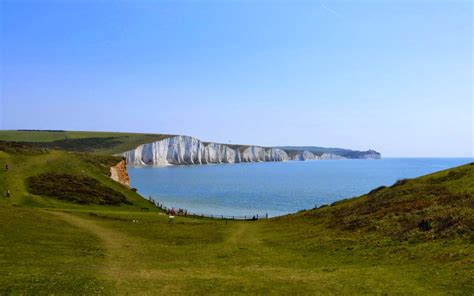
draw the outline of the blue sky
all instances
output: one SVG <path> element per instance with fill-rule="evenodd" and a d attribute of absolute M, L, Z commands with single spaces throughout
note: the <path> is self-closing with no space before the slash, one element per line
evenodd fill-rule
<path fill-rule="evenodd" d="M 0 4 L 1 36 L 1 68 L 0 129 L 62 129 L 169 133 L 191 135 L 210 141 L 271 145 L 311 145 L 379 150 L 386 156 L 473 156 L 473 140 L 472 3 L 467 1 L 196 1 L 18 1 L 2 0 Z"/>

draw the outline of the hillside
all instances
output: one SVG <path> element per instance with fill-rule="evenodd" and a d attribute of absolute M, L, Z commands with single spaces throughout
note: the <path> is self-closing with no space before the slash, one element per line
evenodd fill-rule
<path fill-rule="evenodd" d="M 132 133 L 107 132 L 70 131 L 56 130 L 58 131 L 44 130 L 16 130 L 6 131 L 4 130 L 0 132 L 0 141 L 6 141 L 25 142 L 31 145 L 44 148 L 80 152 L 87 152 L 104 155 L 113 155 L 135 149 L 138 145 L 159 141 L 175 135 Z M 297 153 L 307 151 L 319 156 L 325 153 L 337 155 L 346 158 L 365 158 L 370 157 L 380 158 L 380 153 L 372 150 L 364 151 L 356 151 L 348 149 L 336 148 L 310 147 L 300 147 L 286 146 L 284 147 L 263 147 L 267 150 L 273 148 L 281 149 L 292 156 Z M 253 145 L 246 145 L 213 143 L 218 145 L 222 145 L 240 152 Z M 207 146 L 211 142 L 202 142 Z"/>
<path fill-rule="evenodd" d="M 101 205 L 111 205 L 110 209 L 118 210 L 144 208 L 154 208 L 150 203 L 128 188 L 110 179 L 110 168 L 119 162 L 122 158 L 111 156 L 94 155 L 85 153 L 75 153 L 39 148 L 31 145 L 12 142 L 0 142 L 0 186 L 2 197 L 0 202 L 24 206 L 55 208 L 101 208 Z M 11 197 L 6 198 L 8 189 Z"/>
<path fill-rule="evenodd" d="M 42 147 L 50 149 L 62 150 L 80 152 L 89 152 L 104 155 L 112 155 L 132 149 L 142 144 L 161 140 L 172 135 L 156 134 L 128 133 L 112 132 L 67 131 L 38 131 L 26 130 L 6 131 L 0 131 L 0 141 L 26 142 L 37 147 Z"/>
<path fill-rule="evenodd" d="M 115 157 L 47 150 L 26 144 L 4 142 L 0 154 L 0 188 L 4 194 L 7 187 L 13 194 L 8 198 L 2 194 L 0 200 L 0 294 L 109 294 L 208 294 L 256 294 L 453 294 L 468 295 L 474 288 L 473 271 L 474 254 L 473 241 L 474 165 L 470 164 L 411 180 L 401 180 L 392 186 L 378 188 L 363 196 L 338 202 L 332 205 L 267 220 L 255 221 L 230 221 L 205 219 L 194 217 L 176 217 L 173 221 L 153 209 L 148 202 L 126 187 L 110 180 L 108 167 L 119 160 Z M 94 198 L 101 198 L 104 187 L 124 195 L 127 202 L 112 204 L 97 202 Z M 33 194 L 29 184 L 34 176 L 39 178 L 42 194 Z M 57 186 L 67 188 L 65 196 L 71 195 L 86 200 L 63 200 Z M 52 179 L 59 180 L 61 185 L 47 186 Z M 9 165 L 8 171 L 4 171 L 5 164 Z M 87 190 L 98 190 L 99 194 Z"/>
<path fill-rule="evenodd" d="M 435 173 L 414 179 L 403 179 L 398 181 L 390 187 L 381 186 L 360 197 L 338 201 L 329 206 L 325 205 L 315 209 L 304 211 L 276 219 L 279 223 L 292 224 L 293 221 L 305 221 L 311 224 L 324 226 L 327 230 L 342 233 L 384 237 L 396 241 L 408 241 L 413 243 L 455 239 L 474 243 L 474 162 L 459 167 Z"/>

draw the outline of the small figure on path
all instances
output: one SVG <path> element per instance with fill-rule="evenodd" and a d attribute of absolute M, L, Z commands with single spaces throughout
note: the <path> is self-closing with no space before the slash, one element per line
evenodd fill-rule
<path fill-rule="evenodd" d="M 5 171 L 8 171 L 9 167 L 7 163 L 5 166 Z"/>
<path fill-rule="evenodd" d="M 7 197 L 10 197 L 10 190 L 7 190 Z"/>

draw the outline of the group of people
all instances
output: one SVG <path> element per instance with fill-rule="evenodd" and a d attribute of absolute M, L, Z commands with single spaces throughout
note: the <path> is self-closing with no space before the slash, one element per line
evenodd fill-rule
<path fill-rule="evenodd" d="M 177 209 L 174 207 L 168 208 L 162 204 L 159 204 L 161 203 L 155 201 L 150 195 L 149 197 L 149 201 L 159 208 L 166 212 L 170 217 L 171 218 L 175 218 L 170 216 L 188 216 L 188 212 L 186 209 L 182 209 L 182 208 Z M 261 218 L 257 215 L 253 215 L 255 216 L 249 216 L 245 218 L 245 220 L 250 221 L 260 220 L 258 219 Z M 265 216 L 265 218 L 268 218 L 268 212 Z M 215 218 L 219 218 L 221 216 L 215 216 Z M 224 219 L 224 216 L 222 216 L 222 219 Z"/>
<path fill-rule="evenodd" d="M 149 201 L 151 202 L 157 207 L 163 210 L 169 215 L 176 216 L 174 215 L 182 216 L 186 216 L 188 215 L 188 211 L 185 209 L 181 209 L 183 208 L 176 209 L 175 207 L 169 208 L 165 207 L 162 203 L 156 202 L 150 195 L 149 197 Z"/>
<path fill-rule="evenodd" d="M 188 215 L 188 211 L 186 209 L 182 209 L 182 208 L 177 209 L 174 207 L 170 208 L 172 209 L 165 209 L 168 215 L 172 215 L 172 216 L 176 215 L 181 216 L 186 216 Z"/>

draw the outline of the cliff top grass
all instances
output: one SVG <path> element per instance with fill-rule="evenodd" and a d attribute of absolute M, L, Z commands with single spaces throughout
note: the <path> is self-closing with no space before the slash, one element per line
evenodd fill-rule
<path fill-rule="evenodd" d="M 87 152 L 104 155 L 112 155 L 133 149 L 142 144 L 158 141 L 169 137 L 173 135 L 157 134 L 133 133 L 109 132 L 70 131 L 64 131 L 60 130 L 56 131 L 24 130 L 0 130 L 0 141 L 11 142 L 25 142 L 39 148 L 44 148 L 80 152 Z"/>

